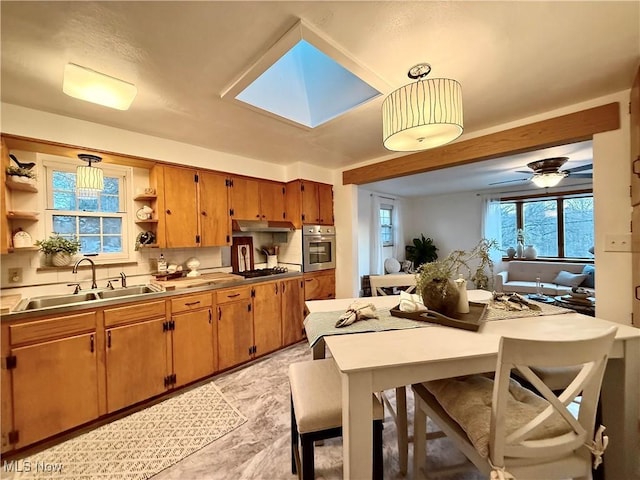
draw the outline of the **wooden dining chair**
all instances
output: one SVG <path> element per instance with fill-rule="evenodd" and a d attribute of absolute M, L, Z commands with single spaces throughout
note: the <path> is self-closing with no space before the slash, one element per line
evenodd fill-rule
<path fill-rule="evenodd" d="M 594 423 L 599 394 L 608 356 L 617 328 L 612 327 L 601 335 L 581 340 L 569 341 L 548 341 L 501 338 L 499 354 L 494 379 L 481 375 L 433 381 L 413 385 L 415 400 L 414 447 L 414 476 L 424 471 L 426 418 L 430 417 L 482 473 L 496 478 L 541 479 L 592 478 L 592 455 L 594 467 L 598 467 L 608 439 L 602 435 L 603 427 L 596 429 Z M 579 366 L 575 376 L 561 393 L 555 394 L 533 371 L 531 366 L 544 368 Z M 513 368 L 539 391 L 540 396 L 523 387 L 509 376 Z M 577 414 L 573 414 L 569 407 L 579 395 L 580 400 Z"/>

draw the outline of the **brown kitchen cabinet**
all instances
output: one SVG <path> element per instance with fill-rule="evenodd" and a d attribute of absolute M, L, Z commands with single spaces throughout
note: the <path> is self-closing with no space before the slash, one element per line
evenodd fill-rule
<path fill-rule="evenodd" d="M 172 352 L 174 381 L 173 388 L 179 387 L 213 374 L 217 369 L 217 324 L 213 322 L 212 301 L 212 293 L 207 292 L 199 294 L 184 296 L 171 299 L 171 314 Z"/>
<path fill-rule="evenodd" d="M 333 194 L 332 185 L 304 180 L 295 180 L 286 184 L 286 217 L 290 221 L 299 229 L 304 225 L 334 225 L 333 204 Z"/>
<path fill-rule="evenodd" d="M 165 392 L 170 386 L 169 332 L 165 315 L 165 300 L 154 301 L 104 310 L 105 336 L 105 349 L 107 412 L 111 413 Z"/>
<path fill-rule="evenodd" d="M 96 311 L 78 314 L 48 318 L 10 326 L 8 330 L 11 341 L 10 351 L 4 360 L 12 378 L 12 391 L 3 390 L 3 396 L 12 394 L 13 414 L 13 429 L 7 435 L 11 448 L 18 449 L 96 419 L 99 415 L 98 370 L 96 328 Z M 3 425 L 11 422 L 3 418 Z"/>
<path fill-rule="evenodd" d="M 158 191 L 158 242 L 160 247 L 175 248 L 228 245 L 231 240 L 230 222 L 228 208 L 228 177 L 223 174 L 169 166 L 158 166 L 153 169 L 151 177 Z"/>
<path fill-rule="evenodd" d="M 9 165 L 9 151 L 4 138 L 0 138 L 0 156 L 1 180 L 2 190 L 0 193 L 0 230 L 3 232 L 0 235 L 0 254 L 4 254 L 8 253 L 10 244 L 11 234 L 7 217 L 7 204 L 8 200 L 7 198 L 8 190 L 5 184 L 7 175 L 6 174 L 6 169 Z"/>
<path fill-rule="evenodd" d="M 253 300 L 254 344 L 253 353 L 255 357 L 261 356 L 274 351 L 282 347 L 282 319 L 281 315 L 282 287 L 281 282 L 275 281 L 274 282 L 262 283 L 252 286 L 252 292 Z"/>
<path fill-rule="evenodd" d="M 290 345 L 302 340 L 305 336 L 303 321 L 304 321 L 304 280 L 301 278 L 294 278 L 290 279 L 282 280 L 279 283 L 282 297 L 281 304 L 282 334 L 283 346 Z"/>
<path fill-rule="evenodd" d="M 240 220 L 253 220 L 272 221 L 277 220 L 282 221 L 285 216 L 285 204 L 284 200 L 285 194 L 284 183 L 243 177 L 232 177 L 231 181 L 230 198 L 230 212 L 233 219 Z"/>
<path fill-rule="evenodd" d="M 318 300 L 335 298 L 335 269 L 322 270 L 321 271 L 304 273 L 304 290 L 305 300 Z"/>
<path fill-rule="evenodd" d="M 240 364 L 252 359 L 253 354 L 253 319 L 251 289 L 248 285 L 243 287 L 229 288 L 216 291 L 216 313 L 218 336 L 218 366 L 221 371 Z"/>

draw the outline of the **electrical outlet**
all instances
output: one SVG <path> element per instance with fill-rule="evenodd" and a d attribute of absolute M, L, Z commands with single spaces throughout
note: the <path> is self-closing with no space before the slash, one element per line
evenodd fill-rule
<path fill-rule="evenodd" d="M 22 281 L 22 268 L 9 268 L 8 271 L 8 277 L 9 283 L 21 283 Z"/>
<path fill-rule="evenodd" d="M 605 246 L 604 251 L 609 252 L 631 252 L 632 240 L 630 233 L 626 234 L 605 234 Z"/>

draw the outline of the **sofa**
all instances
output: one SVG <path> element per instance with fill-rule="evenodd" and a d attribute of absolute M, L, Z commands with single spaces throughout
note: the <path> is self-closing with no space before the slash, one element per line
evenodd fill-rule
<path fill-rule="evenodd" d="M 542 293 L 551 296 L 564 295 L 569 293 L 573 287 L 581 287 L 591 292 L 591 296 L 595 296 L 595 269 L 592 264 L 578 263 L 568 263 L 537 261 L 525 261 L 513 260 L 505 263 L 506 270 L 498 272 L 495 277 L 494 290 L 500 292 L 514 292 L 523 294 L 536 293 L 536 280 L 539 276 L 542 287 Z"/>

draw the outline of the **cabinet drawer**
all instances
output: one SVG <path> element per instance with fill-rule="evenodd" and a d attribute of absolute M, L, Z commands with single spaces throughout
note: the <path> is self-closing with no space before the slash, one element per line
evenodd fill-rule
<path fill-rule="evenodd" d="M 15 325 L 9 327 L 11 345 L 15 346 L 23 344 L 32 343 L 94 331 L 96 330 L 96 312 L 92 311 L 74 315 L 46 319 Z"/>
<path fill-rule="evenodd" d="M 216 292 L 216 300 L 217 304 L 221 304 L 238 301 L 239 300 L 245 300 L 250 298 L 250 293 L 251 289 L 247 285 L 242 287 L 225 289 Z"/>
<path fill-rule="evenodd" d="M 133 321 L 165 316 L 166 309 L 165 300 L 160 300 L 154 302 L 142 303 L 118 308 L 108 309 L 104 311 L 104 321 L 105 327 L 108 327 Z"/>
<path fill-rule="evenodd" d="M 210 307 L 212 304 L 212 293 L 204 293 L 197 295 L 192 295 L 176 298 L 171 300 L 171 310 L 172 314 L 175 313 L 193 310 L 206 307 Z"/>

